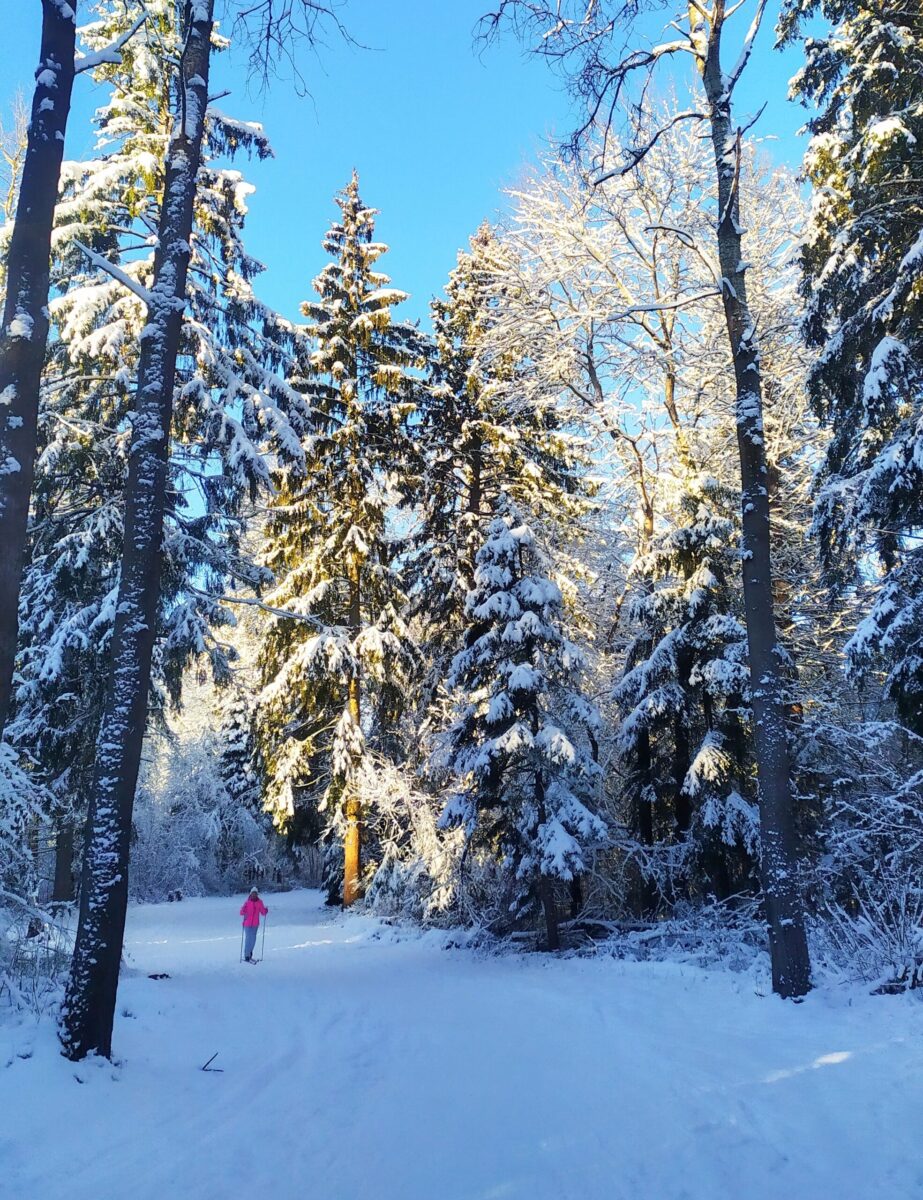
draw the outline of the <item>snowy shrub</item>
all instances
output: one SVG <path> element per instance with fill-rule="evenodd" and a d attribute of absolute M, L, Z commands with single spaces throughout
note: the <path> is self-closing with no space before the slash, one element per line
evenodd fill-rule
<path fill-rule="evenodd" d="M 15 1009 L 42 1015 L 55 1000 L 59 985 L 70 962 L 73 937 L 64 923 L 51 919 L 48 914 L 30 905 L 9 903 L 0 909 L 0 1006 L 5 1004 Z"/>
<path fill-rule="evenodd" d="M 0 904 L 8 902 L 19 903 L 35 894 L 36 884 L 34 859 L 30 846 L 31 836 L 43 823 L 43 811 L 42 794 L 24 770 L 14 750 L 5 743 L 0 743 Z"/>
<path fill-rule="evenodd" d="M 237 891 L 258 882 L 270 882 L 275 886 L 285 885 L 299 872 L 296 860 L 287 852 L 284 841 L 273 831 L 270 820 L 231 795 L 222 777 L 222 762 L 214 736 L 206 729 L 186 738 L 162 737 L 150 741 L 151 755 L 137 795 L 133 819 L 130 880 L 131 896 L 141 901 L 162 901 L 175 891 L 190 896 Z"/>
<path fill-rule="evenodd" d="M 882 991 L 899 991 L 923 986 L 923 890 L 913 880 L 918 877 L 910 874 L 900 865 L 883 867 L 878 879 L 858 888 L 852 905 L 830 904 L 822 914 L 814 927 L 815 959 L 842 980 L 862 980 L 874 984 Z"/>
<path fill-rule="evenodd" d="M 437 824 L 441 805 L 419 787 L 408 770 L 380 757 L 368 757 L 360 773 L 359 786 L 368 815 L 367 829 L 378 853 L 369 870 L 366 903 L 375 912 L 419 920 L 426 923 L 449 924 L 458 921 L 458 891 L 464 839 L 460 831 L 442 831 Z"/>
<path fill-rule="evenodd" d="M 678 904 L 670 918 L 659 922 L 613 924 L 601 949 L 617 958 L 638 961 L 652 960 L 680 962 L 704 968 L 720 968 L 740 972 L 768 972 L 765 923 L 760 919 L 758 901 L 752 899 L 746 903 Z M 606 923 L 600 923 L 600 933 L 605 933 Z"/>

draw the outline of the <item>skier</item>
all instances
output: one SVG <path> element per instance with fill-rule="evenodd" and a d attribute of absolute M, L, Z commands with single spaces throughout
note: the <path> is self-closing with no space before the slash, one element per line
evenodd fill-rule
<path fill-rule="evenodd" d="M 268 916 L 268 910 L 259 895 L 258 889 L 254 887 L 250 892 L 240 911 L 242 917 L 245 936 L 244 957 L 245 961 L 253 962 L 252 956 L 256 941 L 261 916 Z"/>

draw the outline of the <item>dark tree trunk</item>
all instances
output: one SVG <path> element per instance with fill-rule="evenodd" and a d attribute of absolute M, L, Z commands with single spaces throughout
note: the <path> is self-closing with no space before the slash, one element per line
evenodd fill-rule
<path fill-rule="evenodd" d="M 637 832 L 640 842 L 646 846 L 654 846 L 654 795 L 650 735 L 648 729 L 642 729 L 638 737 L 635 768 L 635 777 L 633 789 L 635 794 Z"/>
<path fill-rule="evenodd" d="M 783 700 L 783 680 L 774 620 L 767 468 L 763 426 L 760 362 L 754 322 L 748 306 L 740 220 L 740 133 L 732 127 L 730 86 L 720 64 L 721 18 L 712 22 L 707 54 L 702 66 L 717 176 L 719 209 L 717 233 L 723 302 L 735 373 L 737 433 L 741 467 L 743 580 L 760 807 L 762 885 L 768 923 L 774 991 L 785 997 L 801 996 L 810 989 L 810 966 L 797 873 L 794 812 Z"/>
<path fill-rule="evenodd" d="M 555 952 L 560 949 L 560 939 L 558 918 L 555 903 L 552 884 L 548 877 L 542 874 L 539 878 L 538 888 L 546 927 L 546 943 L 549 951 Z"/>
<path fill-rule="evenodd" d="M 47 311 L 49 286 L 51 235 L 74 77 L 76 1 L 43 0 L 41 48 L 16 214 L 7 259 L 6 295 L 0 331 L 0 734 L 8 717 L 18 630 L 18 602 L 26 541 L 28 512 L 34 473 L 40 381 L 49 327 Z"/>
<path fill-rule="evenodd" d="M 585 902 L 582 881 L 580 876 L 574 875 L 568 885 L 568 889 L 570 904 L 570 915 L 571 919 L 575 919 L 579 917 L 583 910 Z"/>
<path fill-rule="evenodd" d="M 56 834 L 55 851 L 55 873 L 52 900 L 56 902 L 71 902 L 74 898 L 73 857 L 74 845 L 74 824 L 72 819 L 68 818 L 59 823 Z"/>
<path fill-rule="evenodd" d="M 475 431 L 470 436 L 464 448 L 462 456 L 462 465 L 467 467 L 470 473 L 466 510 L 465 541 L 463 552 L 462 573 L 468 590 L 473 590 L 476 564 L 476 553 L 479 542 L 478 534 L 483 498 L 483 442 L 479 432 Z"/>
<path fill-rule="evenodd" d="M 559 922 L 555 902 L 553 884 L 550 878 L 540 871 L 537 880 L 537 888 L 545 922 L 547 948 L 551 951 L 560 950 Z M 543 824 L 546 819 L 544 778 L 541 770 L 535 773 L 535 792 L 536 810 L 539 822 Z M 538 722 L 533 722 L 534 730 Z"/>
<path fill-rule="evenodd" d="M 160 589 L 160 570 L 175 371 L 183 319 L 197 178 L 207 102 L 213 0 L 187 0 L 183 7 L 185 46 L 179 69 L 179 108 L 169 146 L 147 327 L 143 330 L 125 499 L 125 532 L 109 680 L 97 747 L 87 826 L 77 938 L 62 1016 L 61 1039 L 65 1055 L 76 1060 L 93 1051 L 109 1058 L 128 893 L 128 864 L 132 811 L 145 726 Z"/>
<path fill-rule="evenodd" d="M 691 753 L 689 735 L 685 714 L 679 714 L 674 721 L 674 755 L 673 770 L 675 782 L 674 808 L 677 831 L 684 840 L 691 826 L 692 818 L 692 810 L 689 795 L 682 789 L 691 764 Z"/>

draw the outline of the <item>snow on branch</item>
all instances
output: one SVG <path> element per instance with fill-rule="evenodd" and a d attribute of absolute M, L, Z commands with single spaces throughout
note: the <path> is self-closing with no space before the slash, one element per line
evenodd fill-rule
<path fill-rule="evenodd" d="M 331 628 L 318 619 L 308 614 L 296 612 L 292 610 L 279 608 L 270 605 L 256 597 L 238 597 L 214 594 L 187 583 L 187 590 L 198 596 L 221 604 L 240 605 L 254 607 L 264 612 L 278 617 L 312 625 L 318 628 L 324 629 Z"/>
<path fill-rule="evenodd" d="M 97 51 L 91 52 L 77 57 L 75 61 L 75 74 L 79 74 L 105 64 L 121 64 L 121 50 L 148 19 L 149 14 L 144 10 L 141 16 L 134 22 L 132 26 L 107 46 Z"/>
<path fill-rule="evenodd" d="M 634 170 L 656 145 L 660 138 L 680 122 L 686 120 L 704 120 L 706 115 L 695 110 L 685 110 L 661 126 L 647 142 L 641 146 L 627 148 L 625 152 L 628 159 L 627 164 L 604 173 L 593 181 L 593 187 L 599 186 L 613 178 L 623 176 Z"/>
<path fill-rule="evenodd" d="M 665 301 L 639 305 L 634 305 L 611 315 L 610 319 L 615 321 L 639 314 L 677 310 L 709 298 L 720 297 L 721 291 L 717 289 L 710 289 L 691 296 L 681 298 L 671 301 Z"/>
<path fill-rule="evenodd" d="M 73 239 L 73 244 L 88 257 L 93 266 L 102 271 L 121 284 L 140 299 L 148 306 L 151 302 L 153 294 L 149 291 L 119 267 L 111 263 L 105 258 L 88 247 L 77 239 Z"/>
<path fill-rule="evenodd" d="M 766 6 L 766 0 L 760 0 L 745 38 L 738 61 L 730 74 L 726 79 L 725 86 L 725 91 L 727 95 L 731 94 L 744 70 L 751 55 L 754 41 L 761 25 Z"/>

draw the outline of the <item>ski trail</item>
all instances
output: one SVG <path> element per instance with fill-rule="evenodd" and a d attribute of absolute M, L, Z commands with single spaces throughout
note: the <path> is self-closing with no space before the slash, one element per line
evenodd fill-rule
<path fill-rule="evenodd" d="M 444 948 L 442 936 L 392 929 L 369 917 L 332 913 L 312 891 L 265 897 L 271 910 L 263 962 L 239 965 L 239 898 L 131 907 L 126 943 L 129 965 L 120 987 L 115 1045 L 121 1064 L 69 1064 L 58 1055 L 50 1023 L 0 1026 L 0 1198 L 12 1200 L 104 1200 L 126 1192 L 130 1200 L 302 1200 L 306 1195 L 338 1200 L 373 1194 L 376 1200 L 712 1200 L 719 1195 L 757 1200 L 864 1200 L 883 1191 L 923 1200 L 923 1167 L 916 1128 L 923 1095 L 923 1008 L 916 999 L 816 993 L 798 1007 L 756 993 L 750 977 L 668 964 L 551 959 L 541 955 L 490 958 Z"/>

